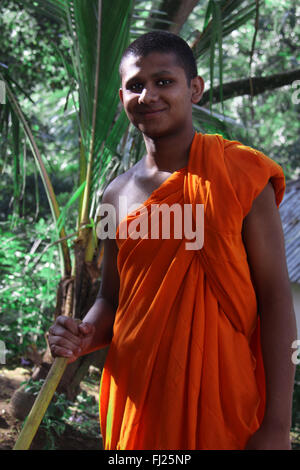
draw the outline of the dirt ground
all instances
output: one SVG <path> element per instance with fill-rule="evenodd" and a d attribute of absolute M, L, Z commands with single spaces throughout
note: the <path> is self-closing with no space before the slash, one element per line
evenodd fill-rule
<path fill-rule="evenodd" d="M 21 384 L 29 379 L 31 375 L 31 370 L 26 368 L 18 367 L 11 369 L 0 366 L 0 450 L 12 450 L 22 428 L 22 422 L 12 416 L 10 412 L 10 400 L 15 390 L 19 388 Z M 102 444 L 100 432 L 98 437 L 88 435 L 79 431 L 72 426 L 66 425 L 65 431 L 55 441 L 55 445 L 53 450 L 102 450 Z M 45 450 L 47 443 L 47 437 L 45 431 L 40 428 L 37 433 L 29 450 Z M 81 388 L 86 390 L 87 393 L 94 395 L 96 402 L 98 399 L 99 387 L 81 384 Z M 300 434 L 291 433 L 293 449 L 300 450 Z M 99 418 L 90 416 L 90 419 L 94 419 L 95 426 L 98 425 Z"/>
<path fill-rule="evenodd" d="M 0 369 L 0 450 L 12 450 L 22 427 L 22 422 L 12 416 L 10 412 L 10 400 L 15 390 L 20 387 L 21 383 L 24 382 L 30 378 L 30 370 L 20 367 L 13 369 L 9 369 L 2 366 Z M 66 428 L 62 435 L 55 440 L 55 450 L 102 450 L 102 444 L 100 434 L 98 438 L 81 433 L 76 429 L 66 424 Z M 47 438 L 43 430 L 39 429 L 34 439 L 30 448 L 32 450 L 41 450 L 45 448 Z M 92 391 L 96 398 L 98 391 L 96 386 Z M 94 420 L 98 420 L 97 416 Z"/>

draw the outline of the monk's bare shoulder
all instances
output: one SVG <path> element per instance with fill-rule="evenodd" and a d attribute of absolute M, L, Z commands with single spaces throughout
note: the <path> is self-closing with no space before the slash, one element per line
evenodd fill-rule
<path fill-rule="evenodd" d="M 113 180 L 109 183 L 105 190 L 103 194 L 102 201 L 100 202 L 111 204 L 117 207 L 118 203 L 119 196 L 126 194 L 139 166 L 139 162 L 125 172 L 119 175 Z"/>

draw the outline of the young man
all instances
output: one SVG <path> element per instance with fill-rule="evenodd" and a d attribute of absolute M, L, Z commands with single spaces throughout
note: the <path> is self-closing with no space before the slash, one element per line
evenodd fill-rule
<path fill-rule="evenodd" d="M 50 330 L 49 341 L 53 355 L 68 357 L 72 362 L 79 356 L 111 344 L 101 381 L 100 417 L 105 449 L 289 449 L 294 368 L 291 359 L 291 346 L 296 337 L 296 328 L 285 258 L 283 234 L 277 207 L 284 193 L 284 176 L 279 166 L 259 152 L 216 135 L 195 134 L 192 122 L 192 105 L 200 100 L 204 87 L 202 78 L 198 76 L 195 61 L 188 45 L 177 36 L 163 32 L 154 32 L 141 36 L 124 53 L 120 67 L 122 82 L 120 98 L 130 121 L 143 133 L 147 154 L 128 171 L 114 180 L 105 191 L 102 202 L 113 206 L 121 220 L 115 239 L 106 239 L 101 288 L 96 302 L 79 327 L 72 319 L 60 316 Z M 151 236 L 154 216 L 163 207 L 192 208 L 193 232 L 196 238 L 199 231 L 204 230 L 204 244 L 195 248 L 187 245 L 188 236 L 176 237 L 177 224 L 186 224 L 189 218 L 174 212 L 169 237 L 164 236 L 161 222 L 159 236 Z M 123 219 L 120 213 L 120 199 L 125 198 L 130 213 Z M 197 207 L 204 207 L 204 227 L 199 222 Z M 140 209 L 132 213 L 133 206 Z"/>

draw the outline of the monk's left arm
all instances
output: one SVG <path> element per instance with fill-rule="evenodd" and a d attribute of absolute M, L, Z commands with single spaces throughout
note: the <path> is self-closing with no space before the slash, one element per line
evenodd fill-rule
<path fill-rule="evenodd" d="M 243 229 L 243 237 L 253 282 L 256 293 L 261 324 L 261 340 L 266 379 L 266 407 L 264 419 L 260 428 L 250 439 L 246 448 L 251 449 L 290 449 L 290 443 L 289 435 L 291 424 L 293 388 L 294 384 L 295 366 L 292 361 L 292 343 L 297 338 L 296 322 L 290 285 L 286 262 L 283 231 L 272 185 L 269 182 L 260 195 L 256 198 L 248 215 L 244 220 Z"/>

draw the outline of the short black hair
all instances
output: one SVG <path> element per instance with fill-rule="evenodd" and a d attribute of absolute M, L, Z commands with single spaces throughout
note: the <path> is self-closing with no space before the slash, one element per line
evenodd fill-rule
<path fill-rule="evenodd" d="M 153 52 L 166 53 L 173 53 L 176 57 L 179 66 L 180 66 L 184 69 L 189 85 L 192 78 L 195 78 L 198 74 L 196 61 L 192 50 L 188 44 L 182 38 L 175 34 L 165 31 L 160 31 L 156 30 L 142 35 L 132 42 L 124 51 L 120 63 L 119 71 L 121 76 L 123 59 L 130 55 L 146 57 L 149 54 Z"/>

